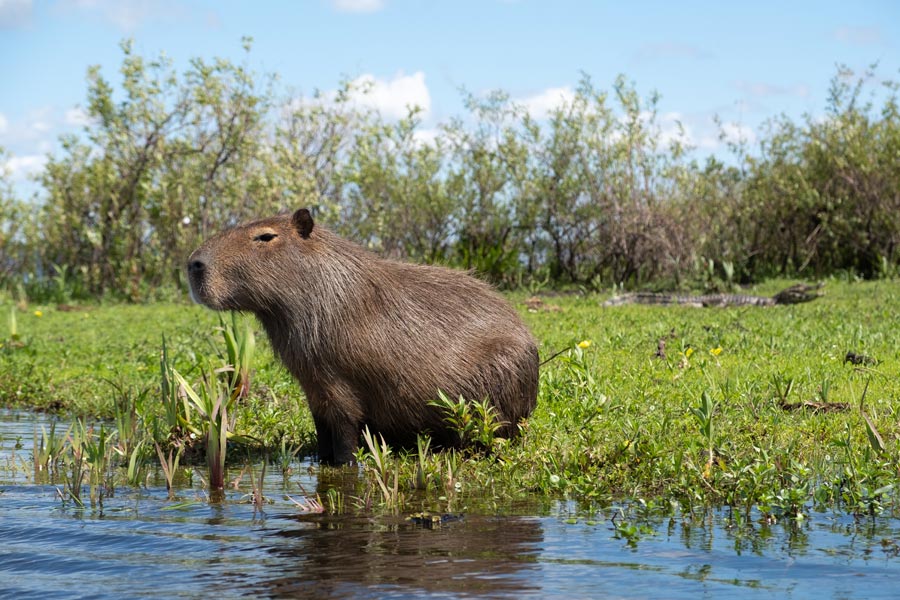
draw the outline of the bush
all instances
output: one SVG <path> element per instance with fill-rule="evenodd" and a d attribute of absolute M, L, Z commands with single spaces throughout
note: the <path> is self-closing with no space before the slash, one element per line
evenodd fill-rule
<path fill-rule="evenodd" d="M 46 195 L 38 206 L 18 202 L 0 178 L 0 285 L 21 286 L 32 296 L 60 302 L 72 297 L 107 296 L 142 301 L 163 290 L 184 289 L 183 264 L 192 249 L 213 232 L 252 217 L 308 206 L 329 226 L 382 254 L 408 260 L 438 262 L 474 270 L 499 285 L 515 286 L 530 282 L 588 287 L 719 287 L 771 277 L 820 276 L 843 271 L 870 278 L 895 274 L 900 256 L 900 132 L 895 83 L 887 82 L 880 108 L 870 91 L 872 72 L 856 77 L 844 68 L 835 75 L 825 118 L 772 119 L 756 150 L 737 144 L 734 165 L 710 158 L 701 167 L 677 136 L 664 135 L 657 117 L 658 94 L 641 97 L 633 84 L 620 75 L 609 92 L 598 89 L 586 75 L 572 96 L 540 120 L 500 91 L 481 97 L 465 95 L 468 117 L 452 119 L 434 132 L 423 132 L 416 106 L 403 120 L 390 121 L 355 100 L 367 91 L 345 82 L 337 94 L 278 98 L 273 80 L 225 60 L 195 60 L 179 75 L 168 59 L 144 60 L 124 42 L 120 96 L 94 66 L 88 73 L 88 124 L 80 136 L 67 136 L 39 178 Z"/>

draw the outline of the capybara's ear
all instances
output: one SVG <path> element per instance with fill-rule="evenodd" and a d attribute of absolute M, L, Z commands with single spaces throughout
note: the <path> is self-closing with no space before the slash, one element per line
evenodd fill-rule
<path fill-rule="evenodd" d="M 314 227 L 314 221 L 308 209 L 303 208 L 297 210 L 292 217 L 292 223 L 297 230 L 301 237 L 305 239 L 308 238 Z"/>

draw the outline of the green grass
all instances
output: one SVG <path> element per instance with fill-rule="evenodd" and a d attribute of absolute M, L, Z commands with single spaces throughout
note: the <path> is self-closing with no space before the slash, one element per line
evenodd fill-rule
<path fill-rule="evenodd" d="M 489 435 L 479 435 L 479 452 L 436 453 L 423 444 L 421 453 L 384 452 L 363 461 L 368 489 L 356 506 L 377 506 L 388 488 L 392 510 L 404 499 L 424 494 L 452 506 L 455 498 L 470 492 L 496 499 L 499 507 L 524 496 L 574 499 L 587 506 L 634 500 L 644 507 L 676 507 L 687 512 L 701 506 L 727 504 L 740 509 L 757 509 L 771 518 L 802 518 L 816 508 L 864 514 L 896 513 L 897 498 L 900 379 L 900 281 L 853 283 L 829 280 L 824 297 L 805 305 L 765 308 L 696 309 L 673 306 L 601 307 L 602 296 L 545 295 L 537 312 L 527 311 L 524 292 L 511 295 L 540 342 L 542 357 L 571 348 L 542 368 L 538 407 L 517 441 L 491 441 Z M 165 334 L 169 359 L 188 381 L 200 379 L 199 364 L 223 350 L 215 313 L 190 305 L 162 304 L 146 306 L 101 305 L 70 313 L 39 305 L 16 311 L 17 340 L 12 340 L 0 317 L 0 405 L 121 420 L 122 404 L 142 396 L 146 414 L 164 414 L 159 391 L 161 341 Z M 279 448 L 302 454 L 313 449 L 314 429 L 298 388 L 272 355 L 260 333 L 250 395 L 236 404 L 234 432 L 278 455 Z M 876 364 L 854 366 L 843 361 L 848 351 L 876 359 Z M 770 295 L 788 282 L 773 281 L 752 292 Z M 665 341 L 665 357 L 657 356 L 660 339 Z"/>
<path fill-rule="evenodd" d="M 19 342 L 11 343 L 6 317 L 11 307 L 8 303 L 0 306 L 0 405 L 86 417 L 115 419 L 117 402 L 145 393 L 153 403 L 159 404 L 160 360 L 164 336 L 170 358 L 176 370 L 190 380 L 199 379 L 201 365 L 206 359 L 220 354 L 219 364 L 226 364 L 226 349 L 218 330 L 219 318 L 216 313 L 190 304 L 127 305 L 123 304 L 85 305 L 76 310 L 61 311 L 52 306 L 31 305 L 16 311 Z M 262 343 L 256 353 L 253 395 L 244 404 L 254 409 L 254 415 L 245 409 L 237 418 L 246 420 L 247 434 L 261 428 L 269 433 L 261 437 L 277 439 L 285 435 L 308 442 L 314 431 L 311 419 L 297 410 L 304 402 L 301 392 L 271 353 L 266 343 Z M 289 424 L 280 422 L 286 411 L 296 416 Z"/>

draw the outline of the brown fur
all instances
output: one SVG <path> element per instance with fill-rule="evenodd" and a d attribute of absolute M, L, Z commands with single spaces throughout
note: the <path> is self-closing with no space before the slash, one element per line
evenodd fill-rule
<path fill-rule="evenodd" d="M 470 400 L 489 398 L 503 424 L 498 434 L 509 437 L 517 433 L 519 420 L 529 415 L 535 406 L 538 384 L 538 356 L 535 341 L 512 307 L 486 284 L 465 273 L 440 267 L 417 265 L 383 259 L 315 224 L 307 210 L 301 209 L 293 214 L 278 216 L 239 226 L 212 237 L 190 256 L 188 267 L 192 298 L 215 310 L 253 311 L 265 329 L 275 351 L 303 388 L 315 421 L 321 462 L 342 464 L 352 461 L 363 425 L 383 435 L 393 445 L 413 445 L 418 433 L 429 433 L 438 445 L 458 445 L 458 437 L 448 429 L 441 410 L 429 404 L 442 391 L 454 399 L 461 395 Z"/>

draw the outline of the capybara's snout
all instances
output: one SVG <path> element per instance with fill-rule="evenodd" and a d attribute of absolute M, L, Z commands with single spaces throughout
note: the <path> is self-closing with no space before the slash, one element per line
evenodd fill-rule
<path fill-rule="evenodd" d="M 198 304 L 207 304 L 204 299 L 205 298 L 204 291 L 207 286 L 206 279 L 208 269 L 206 260 L 199 250 L 193 253 L 188 260 L 187 265 L 187 269 L 191 300 Z"/>
<path fill-rule="evenodd" d="M 206 264 L 202 259 L 192 257 L 188 264 L 188 272 L 190 277 L 202 277 L 203 274 L 206 268 Z"/>

